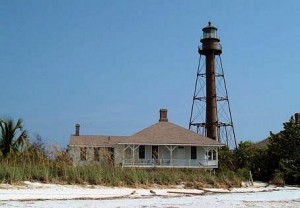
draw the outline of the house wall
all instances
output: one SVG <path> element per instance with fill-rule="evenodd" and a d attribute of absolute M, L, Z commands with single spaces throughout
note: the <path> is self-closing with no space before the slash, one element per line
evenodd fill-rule
<path fill-rule="evenodd" d="M 122 165 L 123 157 L 123 153 L 124 145 L 116 145 L 114 149 L 114 162 L 116 166 L 120 166 Z"/>
<path fill-rule="evenodd" d="M 189 146 L 185 146 L 185 159 L 191 159 L 191 147 Z M 198 155 L 198 151 L 197 149 L 197 153 Z M 198 156 L 197 157 L 198 159 Z"/>
<path fill-rule="evenodd" d="M 145 159 L 152 159 L 152 150 L 151 146 L 145 146 Z"/>
<path fill-rule="evenodd" d="M 78 164 L 80 160 L 79 147 L 75 147 L 74 146 L 70 147 L 68 152 L 71 158 L 72 158 L 73 164 Z"/>
<path fill-rule="evenodd" d="M 124 159 L 128 159 L 132 160 L 133 158 L 133 153 L 134 155 L 134 160 L 138 160 L 139 153 L 138 148 L 134 151 L 131 151 L 133 150 L 129 147 L 126 147 L 126 150 L 124 151 L 125 146 L 123 144 L 121 148 L 121 145 L 117 145 L 121 151 L 122 153 L 122 159 L 123 157 L 123 150 L 124 152 Z"/>
<path fill-rule="evenodd" d="M 205 160 L 206 158 L 205 159 L 206 151 L 203 147 L 197 147 L 197 159 L 200 160 Z"/>
<path fill-rule="evenodd" d="M 84 162 L 90 163 L 88 162 L 93 162 L 94 160 L 94 149 L 91 147 L 87 147 L 86 152 L 86 161 Z"/>
<path fill-rule="evenodd" d="M 191 146 L 182 146 L 181 148 L 176 147 L 173 151 L 173 157 L 174 161 L 173 165 L 184 166 L 188 163 L 183 161 L 189 161 L 196 164 L 203 164 L 211 165 L 216 164 L 216 161 L 206 160 L 208 159 L 207 154 L 208 150 L 213 150 L 217 151 L 218 149 L 215 147 L 197 147 L 197 160 L 190 161 L 191 157 Z M 81 160 L 80 155 L 80 146 L 72 146 L 69 150 L 69 154 L 73 160 L 73 164 L 76 165 L 99 164 L 107 164 L 109 156 L 109 151 L 108 147 L 100 147 L 100 156 L 99 154 L 100 160 L 95 162 L 94 153 L 94 147 L 86 147 L 86 160 Z M 123 159 L 132 160 L 132 149 L 128 147 L 124 152 L 125 145 L 115 145 L 113 156 L 114 160 L 113 162 L 115 166 L 119 166 L 123 164 Z M 159 156 L 158 154 L 158 159 L 162 159 L 166 164 L 171 158 L 169 149 L 165 146 L 158 146 Z M 145 161 L 150 162 L 152 161 L 152 146 L 148 145 L 150 146 L 145 146 Z M 139 162 L 139 148 L 136 148 L 135 152 L 135 162 Z M 137 147 L 137 145 L 134 146 Z"/>
<path fill-rule="evenodd" d="M 191 146 L 178 146 L 173 150 L 172 157 L 174 159 L 183 159 L 187 160 L 191 159 Z M 159 156 L 158 154 L 159 159 L 171 159 L 170 157 L 170 153 L 169 149 L 165 146 L 158 146 Z M 206 154 L 207 148 L 201 147 L 197 147 L 197 160 L 203 160 L 207 159 Z M 151 160 L 152 158 L 152 146 L 148 145 L 149 146 L 145 146 L 145 159 L 147 160 Z M 115 155 L 119 154 L 120 155 L 118 161 L 118 163 L 122 161 L 123 155 L 124 154 L 118 153 L 123 151 L 124 145 L 117 145 L 118 148 L 115 149 Z M 125 159 L 132 159 L 133 155 L 133 153 L 131 148 L 127 148 L 125 152 Z M 134 152 L 135 156 L 135 160 L 138 161 L 139 159 L 139 148 L 137 148 Z M 211 149 L 218 150 L 215 148 L 209 148 Z"/>
<path fill-rule="evenodd" d="M 81 147 L 77 146 L 72 146 L 74 147 L 70 147 L 69 153 L 72 159 L 74 165 L 83 165 L 90 164 L 94 159 L 94 153 L 93 148 L 89 147 L 86 147 L 86 160 L 81 160 L 80 155 Z"/>
<path fill-rule="evenodd" d="M 159 159 L 170 159 L 170 151 L 164 146 L 159 146 L 158 150 L 159 152 Z"/>
<path fill-rule="evenodd" d="M 174 159 L 187 159 L 185 160 L 191 159 L 191 147 L 189 146 L 178 146 L 173 150 L 172 157 Z M 170 159 L 170 151 L 164 146 L 165 147 L 160 149 L 163 150 L 162 156 L 163 154 L 164 156 L 164 158 Z M 197 147 L 197 159 L 201 156 L 202 152 L 200 151 L 201 147 Z M 202 156 L 204 157 L 203 154 Z"/>
<path fill-rule="evenodd" d="M 81 147 L 79 146 L 71 146 L 69 150 L 69 154 L 71 157 L 74 165 L 84 165 L 96 163 L 94 164 L 100 164 L 107 163 L 110 157 L 108 147 L 86 147 L 86 160 L 81 160 L 80 151 L 81 151 Z M 115 148 L 114 151 L 114 164 L 118 165 L 119 164 L 122 162 L 122 157 L 119 155 L 123 152 L 118 149 Z M 95 148 L 100 148 L 99 155 L 99 160 L 95 160 L 95 156 L 94 152 Z"/>

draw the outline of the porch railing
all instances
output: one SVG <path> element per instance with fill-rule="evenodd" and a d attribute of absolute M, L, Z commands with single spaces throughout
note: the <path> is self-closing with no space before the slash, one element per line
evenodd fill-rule
<path fill-rule="evenodd" d="M 187 159 L 189 160 L 181 159 L 140 159 L 136 160 L 130 159 L 124 159 L 122 163 L 123 167 L 197 167 L 202 168 L 200 167 L 206 168 L 206 167 L 211 168 L 215 168 L 219 165 L 217 160 L 199 160 Z"/>

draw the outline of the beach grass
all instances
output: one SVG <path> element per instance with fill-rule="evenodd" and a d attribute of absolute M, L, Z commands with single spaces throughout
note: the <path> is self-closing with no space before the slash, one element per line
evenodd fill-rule
<path fill-rule="evenodd" d="M 222 172 L 221 170 L 213 171 L 195 169 L 155 168 L 148 169 L 136 168 L 128 168 L 116 167 L 110 164 L 102 165 L 93 164 L 82 166 L 74 166 L 67 153 L 62 151 L 57 151 L 52 158 L 39 152 L 27 152 L 12 154 L 7 157 L 0 157 L 0 182 L 5 183 L 19 183 L 23 181 L 37 181 L 47 183 L 72 184 L 86 184 L 112 186 L 143 187 L 147 187 L 157 185 L 165 186 L 182 185 L 188 188 L 217 187 L 239 187 L 243 178 L 235 173 L 230 171 Z"/>

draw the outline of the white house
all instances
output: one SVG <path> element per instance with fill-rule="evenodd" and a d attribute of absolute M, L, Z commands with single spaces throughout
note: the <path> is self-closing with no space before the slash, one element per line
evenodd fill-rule
<path fill-rule="evenodd" d="M 96 163 L 111 162 L 118 166 L 127 167 L 138 167 L 149 168 L 153 167 L 192 168 L 201 168 L 212 169 L 218 167 L 218 149 L 222 146 L 218 141 L 208 138 L 169 122 L 168 121 L 166 109 L 161 109 L 159 122 L 142 130 L 131 136 L 105 136 L 83 135 L 79 135 L 79 124 L 76 125 L 76 133 L 70 137 L 70 154 L 75 165 L 82 165 L 92 163 Z"/>

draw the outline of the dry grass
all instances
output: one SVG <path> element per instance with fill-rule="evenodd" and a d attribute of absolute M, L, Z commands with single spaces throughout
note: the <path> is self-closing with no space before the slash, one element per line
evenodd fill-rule
<path fill-rule="evenodd" d="M 156 185 L 161 186 L 166 186 L 183 185 L 187 188 L 220 187 L 236 187 L 241 185 L 241 178 L 232 173 L 223 174 L 222 172 L 213 174 L 208 171 L 193 169 L 154 169 L 124 168 L 107 165 L 99 165 L 73 166 L 70 157 L 66 152 L 56 150 L 49 156 L 37 151 L 26 152 L 10 155 L 6 158 L 0 157 L 0 182 L 5 183 L 19 183 L 23 181 L 38 181 L 48 183 L 71 184 L 87 184 L 96 185 L 117 186 L 140 187 L 147 187 Z"/>

